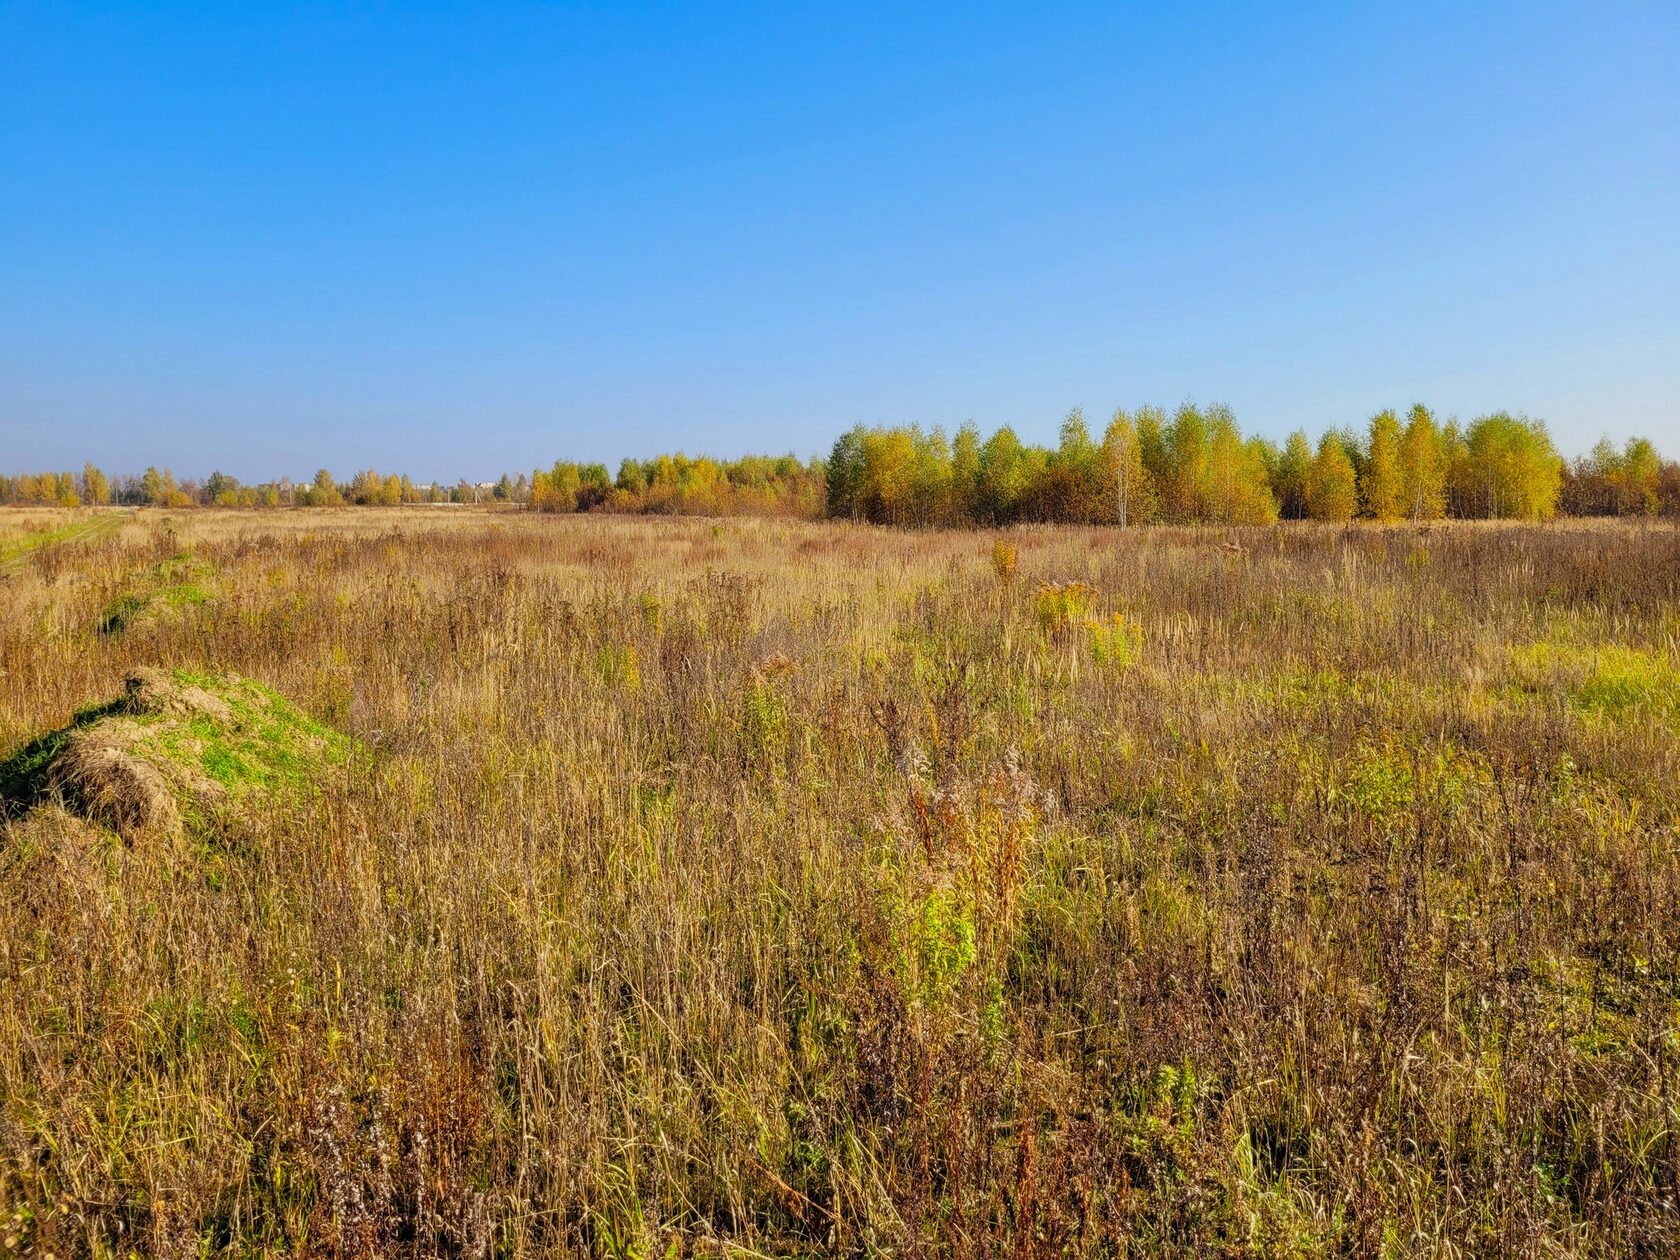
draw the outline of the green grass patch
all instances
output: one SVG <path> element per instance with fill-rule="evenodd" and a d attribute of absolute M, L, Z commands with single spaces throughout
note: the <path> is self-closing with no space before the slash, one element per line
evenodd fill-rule
<path fill-rule="evenodd" d="M 58 787 L 68 807 L 82 809 L 84 795 L 99 796 L 97 781 L 84 794 L 77 775 L 53 775 L 60 758 L 73 754 L 73 740 L 91 740 L 155 771 L 177 801 L 180 814 L 191 822 L 256 799 L 300 798 L 313 792 L 326 772 L 349 763 L 361 749 L 355 740 L 311 718 L 277 693 L 249 679 L 177 670 L 170 673 L 141 671 L 131 678 L 124 698 L 80 711 L 69 724 L 29 742 L 0 763 L 0 809 L 8 816 L 18 816 Z"/>
<path fill-rule="evenodd" d="M 1643 715 L 1680 720 L 1680 668 L 1669 653 L 1605 643 L 1588 646 L 1543 642 L 1510 649 L 1514 686 L 1523 693 L 1559 695 L 1578 711 L 1615 718 Z"/>
<path fill-rule="evenodd" d="M 323 769 L 347 764 L 357 747 L 352 739 L 308 716 L 277 693 L 249 679 L 232 679 L 177 669 L 169 676 L 173 685 L 184 692 L 201 691 L 226 705 L 229 717 L 199 711 L 182 718 L 170 715 L 140 717 L 150 730 L 135 743 L 136 753 L 149 759 L 173 764 L 187 773 L 209 779 L 235 795 L 251 791 L 306 791 Z"/>
<path fill-rule="evenodd" d="M 214 573 L 209 563 L 190 553 L 183 552 L 149 569 L 134 587 L 116 596 L 102 609 L 99 626 L 101 633 L 108 635 L 118 634 L 146 621 L 169 619 L 175 614 L 209 603 L 214 597 L 211 581 Z"/>

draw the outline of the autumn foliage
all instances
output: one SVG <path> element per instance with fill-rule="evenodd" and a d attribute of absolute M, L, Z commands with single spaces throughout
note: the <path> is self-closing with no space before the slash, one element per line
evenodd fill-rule
<path fill-rule="evenodd" d="M 1153 406 L 1115 411 L 1098 435 L 1078 407 L 1063 420 L 1055 446 L 1031 445 L 1006 424 L 987 437 L 970 421 L 949 436 L 939 427 L 858 425 L 836 439 L 826 459 L 803 461 L 793 454 L 719 459 L 675 453 L 622 461 L 615 474 L 604 464 L 562 460 L 528 474 L 447 486 L 364 469 L 342 482 L 324 467 L 308 479 L 245 484 L 218 470 L 202 482 L 179 481 L 168 467 L 114 480 L 90 463 L 81 471 L 0 476 L 0 504 L 59 506 L 383 507 L 426 504 L 521 506 L 547 513 L 595 512 L 816 518 L 827 516 L 905 527 L 1005 525 L 1030 522 L 1112 525 L 1170 524 L 1255 525 L 1281 520 L 1412 522 L 1442 518 L 1543 520 L 1555 516 L 1680 514 L 1680 467 L 1641 437 L 1615 448 L 1607 439 L 1573 462 L 1560 457 L 1543 422 L 1502 412 L 1464 423 L 1439 420 L 1420 403 L 1405 414 L 1381 410 L 1359 431 L 1333 427 L 1314 441 L 1301 429 L 1279 443 L 1243 432 L 1229 407 L 1183 404 L 1170 414 Z"/>

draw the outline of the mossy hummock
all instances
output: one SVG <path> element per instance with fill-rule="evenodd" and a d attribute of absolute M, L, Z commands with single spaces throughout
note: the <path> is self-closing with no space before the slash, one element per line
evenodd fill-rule
<path fill-rule="evenodd" d="M 129 674 L 123 698 L 79 712 L 69 725 L 33 741 L 0 765 L 0 809 L 16 814 L 54 798 L 75 812 L 115 829 L 124 839 L 173 834 L 227 810 L 309 794 L 325 771 L 351 760 L 355 741 L 307 716 L 281 696 L 254 681 L 236 676 L 139 668 Z"/>

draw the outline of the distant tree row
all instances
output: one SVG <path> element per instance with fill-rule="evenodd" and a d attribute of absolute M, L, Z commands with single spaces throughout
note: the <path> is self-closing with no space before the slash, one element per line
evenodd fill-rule
<path fill-rule="evenodd" d="M 52 473 L 0 476 L 0 504 L 53 506 L 110 505 L 169 507 L 215 506 L 248 508 L 294 506 L 386 505 L 440 503 L 524 503 L 530 490 L 523 474 L 516 480 L 505 475 L 497 482 L 418 485 L 405 476 L 381 476 L 371 469 L 356 473 L 349 481 L 338 482 L 327 469 L 320 469 L 311 481 L 295 482 L 288 478 L 248 486 L 218 470 L 202 482 L 178 481 L 169 469 L 148 468 L 142 476 L 111 479 L 90 462 L 81 473 Z"/>
<path fill-rule="evenodd" d="M 342 482 L 323 468 L 309 481 L 278 480 L 249 486 L 218 470 L 202 482 L 178 481 L 169 469 L 148 468 L 142 476 L 111 479 L 90 463 L 79 473 L 42 473 L 0 478 L 0 504 L 187 507 L 378 506 L 449 503 L 526 505 L 547 512 L 611 511 L 665 513 L 821 516 L 825 506 L 822 463 L 804 463 L 793 456 L 750 456 L 730 461 L 677 454 L 645 460 L 624 459 L 615 478 L 604 465 L 561 461 L 530 476 L 503 476 L 496 482 L 418 485 L 406 477 L 365 470 Z"/>
<path fill-rule="evenodd" d="M 0 504 L 23 504 L 73 507 L 85 504 L 100 505 L 112 502 L 113 493 L 109 478 L 90 462 L 81 473 L 53 472 L 12 476 L 0 475 Z"/>
<path fill-rule="evenodd" d="M 1590 454 L 1563 465 L 1559 507 L 1566 514 L 1579 516 L 1648 514 L 1680 511 L 1680 463 L 1662 460 L 1650 441 L 1635 437 L 1618 450 L 1608 439 L 1600 440 Z"/>
<path fill-rule="evenodd" d="M 1170 415 L 1158 407 L 1116 411 L 1097 437 L 1078 408 L 1066 416 L 1055 447 L 1026 444 L 1007 425 L 984 438 L 971 422 L 948 438 L 940 428 L 858 426 L 839 437 L 826 461 L 762 455 L 724 460 L 678 454 L 622 461 L 615 477 L 604 464 L 561 461 L 526 476 L 448 486 L 365 470 L 342 482 L 323 468 L 309 481 L 276 480 L 247 486 L 218 470 L 202 482 L 177 481 L 169 469 L 148 468 L 140 477 L 109 478 L 90 462 L 81 471 L 0 476 L 0 504 L 248 507 L 505 503 L 547 512 L 600 511 L 721 515 L 835 516 L 903 526 L 1003 525 L 1015 522 L 1264 524 L 1280 519 L 1400 521 L 1446 517 L 1544 519 L 1555 515 L 1680 514 L 1680 466 L 1639 437 L 1618 448 L 1606 440 L 1573 462 L 1560 458 L 1543 423 L 1504 413 L 1442 423 L 1424 406 L 1378 412 L 1361 431 L 1331 429 L 1314 442 L 1298 429 L 1281 444 L 1243 434 L 1229 407 L 1183 405 Z"/>
<path fill-rule="evenodd" d="M 1648 441 L 1634 440 L 1621 452 L 1602 442 L 1590 457 L 1568 466 L 1559 456 L 1543 423 L 1503 413 L 1443 425 L 1421 404 L 1402 417 L 1387 409 L 1372 417 L 1363 434 L 1333 428 L 1315 443 L 1298 430 L 1281 445 L 1243 434 L 1229 408 L 1184 405 L 1171 415 L 1155 407 L 1116 411 L 1099 439 L 1077 408 L 1065 418 L 1056 447 L 1027 446 L 1006 426 L 986 438 L 970 423 L 949 440 L 939 428 L 858 426 L 837 440 L 826 464 L 826 496 L 829 515 L 901 525 L 995 525 L 1026 521 L 1108 524 L 1177 523 L 1262 524 L 1284 519 L 1400 521 L 1443 517 L 1545 519 L 1561 510 L 1586 514 L 1680 511 L 1680 466 L 1660 460 Z"/>
<path fill-rule="evenodd" d="M 804 464 L 794 456 L 750 456 L 728 462 L 678 453 L 647 460 L 625 459 L 613 478 L 605 465 L 559 461 L 548 470 L 537 470 L 530 479 L 529 503 L 535 509 L 548 512 L 606 511 L 719 515 L 771 515 L 807 517 L 821 515 L 825 504 L 823 470 L 820 463 Z"/>

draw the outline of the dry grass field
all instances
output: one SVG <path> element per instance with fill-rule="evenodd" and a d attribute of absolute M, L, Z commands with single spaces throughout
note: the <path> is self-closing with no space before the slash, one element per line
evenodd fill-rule
<path fill-rule="evenodd" d="M 1322 1255 L 1668 1255 L 1680 1247 L 1680 535 L 1670 524 L 905 532 L 842 524 L 375 510 L 0 515 L 0 1159 L 0 1256 Z M 47 761 L 83 735 L 82 756 L 151 756 L 175 814 L 139 813 Z M 113 705 L 136 668 L 164 698 Z"/>

